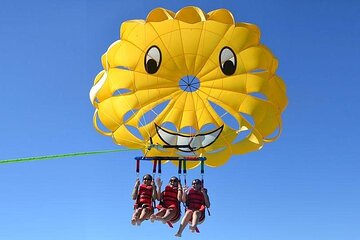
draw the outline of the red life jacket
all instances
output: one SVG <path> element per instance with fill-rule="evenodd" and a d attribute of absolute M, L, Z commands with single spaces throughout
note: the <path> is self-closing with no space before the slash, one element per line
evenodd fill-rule
<path fill-rule="evenodd" d="M 172 205 L 178 206 L 179 203 L 177 197 L 178 191 L 178 187 L 172 187 L 168 185 L 167 185 L 162 193 L 163 195 L 162 204 L 163 202 L 164 207 L 168 207 Z"/>
<path fill-rule="evenodd" d="M 187 194 L 187 200 L 186 205 L 188 209 L 193 210 L 204 210 L 205 208 L 205 200 L 202 192 L 196 190 L 192 188 L 190 188 Z"/>
<path fill-rule="evenodd" d="M 139 205 L 140 206 L 144 205 L 148 205 L 148 207 L 151 207 L 152 203 L 152 199 L 153 187 L 145 184 L 141 184 L 139 187 L 137 201 L 135 205 Z"/>

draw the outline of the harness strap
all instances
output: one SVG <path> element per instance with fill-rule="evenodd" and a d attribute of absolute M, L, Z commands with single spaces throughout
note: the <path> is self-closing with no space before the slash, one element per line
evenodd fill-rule
<path fill-rule="evenodd" d="M 140 166 L 140 160 L 139 158 L 136 162 L 136 172 L 137 178 L 139 178 Z"/>
<path fill-rule="evenodd" d="M 153 160 L 153 172 L 152 170 L 153 176 L 153 180 L 154 178 L 156 173 L 157 163 L 157 159 Z"/>
<path fill-rule="evenodd" d="M 160 177 L 162 171 L 161 168 L 161 160 L 158 160 L 158 173 Z"/>
<path fill-rule="evenodd" d="M 186 159 L 183 159 L 183 171 L 184 181 L 185 187 L 187 185 L 186 178 L 187 168 L 186 163 Z"/>
<path fill-rule="evenodd" d="M 204 160 L 201 160 L 201 177 L 202 187 L 204 184 L 204 178 L 203 180 L 204 172 Z"/>
<path fill-rule="evenodd" d="M 169 221 L 165 222 L 167 223 L 169 227 L 173 228 L 173 226 L 171 222 Z"/>

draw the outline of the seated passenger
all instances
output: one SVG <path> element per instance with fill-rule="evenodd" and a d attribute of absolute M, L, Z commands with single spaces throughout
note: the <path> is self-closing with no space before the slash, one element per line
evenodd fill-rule
<path fill-rule="evenodd" d="M 145 220 L 149 219 L 151 215 L 154 211 L 152 205 L 152 204 L 156 197 L 156 189 L 155 184 L 150 174 L 146 174 L 143 178 L 143 182 L 141 185 L 139 179 L 137 179 L 134 188 L 132 192 L 132 199 L 136 201 L 134 205 L 134 212 L 132 216 L 131 222 L 134 226 L 135 224 L 139 225 Z"/>
<path fill-rule="evenodd" d="M 160 202 L 157 208 L 159 211 L 150 217 L 151 221 L 158 220 L 164 223 L 169 223 L 169 225 L 178 221 L 180 217 L 180 205 L 179 198 L 181 201 L 182 195 L 181 185 L 177 177 L 170 177 L 169 184 L 165 187 L 164 191 L 161 191 L 162 181 L 157 177 L 157 198 Z"/>
<path fill-rule="evenodd" d="M 205 207 L 210 208 L 210 202 L 209 197 L 207 193 L 207 189 L 203 188 L 202 183 L 199 179 L 192 180 L 192 188 L 186 189 L 188 188 L 184 187 L 182 196 L 182 200 L 186 205 L 186 211 L 183 218 L 182 217 L 181 223 L 177 232 L 174 236 L 180 237 L 187 224 L 191 222 L 190 229 L 193 233 L 197 229 L 197 225 L 201 223 L 205 220 Z"/>

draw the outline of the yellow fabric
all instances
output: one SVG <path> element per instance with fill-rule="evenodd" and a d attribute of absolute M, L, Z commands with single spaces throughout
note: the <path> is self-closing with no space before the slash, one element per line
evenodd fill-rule
<path fill-rule="evenodd" d="M 275 74 L 279 63 L 269 49 L 260 43 L 260 31 L 257 26 L 247 23 L 235 23 L 232 13 L 225 9 L 219 9 L 205 14 L 200 8 L 190 6 L 180 9 L 177 13 L 161 8 L 157 8 L 151 11 L 145 20 L 131 20 L 123 23 L 120 32 L 120 39 L 113 43 L 102 57 L 103 70 L 96 76 L 93 89 L 97 85 L 92 102 L 96 109 L 94 117 L 94 126 L 102 134 L 111 136 L 116 143 L 130 148 L 147 147 L 151 136 L 154 143 L 164 144 L 156 133 L 155 123 L 160 126 L 164 123 L 171 123 L 179 130 L 185 127 L 193 127 L 197 132 L 208 123 L 218 127 L 224 126 L 222 133 L 212 145 L 199 149 L 197 153 L 207 157 L 206 165 L 215 167 L 225 164 L 233 154 L 243 154 L 261 149 L 264 143 L 274 141 L 281 132 L 281 115 L 287 105 L 286 87 L 282 79 Z M 220 67 L 219 54 L 225 46 L 233 50 L 236 58 L 236 69 L 232 75 L 225 75 Z M 161 52 L 160 66 L 156 73 L 150 74 L 146 71 L 144 64 L 147 52 L 152 46 L 156 46 Z M 179 86 L 179 80 L 186 75 L 196 76 L 200 83 L 199 89 L 192 92 L 185 92 Z M 223 108 L 236 120 L 239 127 L 235 129 L 227 125 L 213 108 L 211 102 Z M 143 122 L 144 115 L 160 104 L 167 101 L 169 102 L 163 111 L 151 122 Z M 175 156 L 183 154 L 175 149 L 151 149 L 146 156 Z M 239 141 L 236 140 L 237 136 L 246 130 L 248 135 Z M 136 136 L 128 127 L 137 128 L 141 136 Z M 261 93 L 265 98 L 256 97 L 252 93 Z M 196 167 L 199 163 L 189 163 L 190 168 Z M 245 115 L 251 116 L 254 122 L 249 122 Z M 104 131 L 98 125 L 98 120 L 103 124 Z M 102 77 L 106 78 L 105 82 L 101 81 Z M 128 113 L 132 117 L 125 117 Z"/>

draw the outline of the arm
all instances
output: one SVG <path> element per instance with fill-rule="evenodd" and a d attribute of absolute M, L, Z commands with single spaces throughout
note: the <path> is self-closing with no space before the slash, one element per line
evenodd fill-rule
<path fill-rule="evenodd" d="M 156 179 L 158 188 L 157 189 L 156 198 L 159 202 L 161 199 L 161 190 L 162 182 L 160 178 L 158 178 Z"/>
<path fill-rule="evenodd" d="M 157 199 L 157 194 L 155 182 L 153 179 L 151 183 L 152 187 L 152 196 L 153 200 Z"/>
<path fill-rule="evenodd" d="M 177 197 L 178 201 L 180 201 L 181 203 L 182 199 L 182 194 L 183 196 L 182 191 L 182 186 L 180 182 L 179 181 L 178 190 Z"/>
<path fill-rule="evenodd" d="M 207 189 L 206 188 L 202 188 L 201 191 L 203 194 L 205 202 L 205 206 L 208 208 L 210 208 L 210 201 L 209 197 L 207 193 Z"/>
<path fill-rule="evenodd" d="M 132 192 L 132 199 L 135 200 L 136 200 L 138 193 L 138 188 L 140 184 L 140 180 L 138 179 L 136 179 L 136 182 L 134 188 Z"/>
<path fill-rule="evenodd" d="M 183 189 L 182 193 L 182 197 L 181 201 L 185 203 L 187 202 L 187 200 L 188 188 L 185 186 Z"/>

